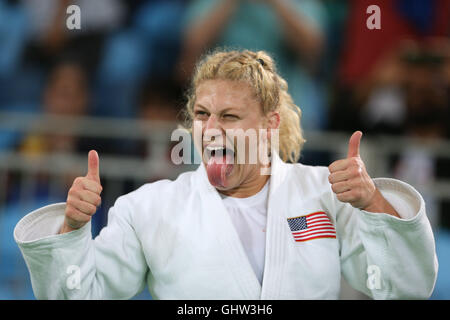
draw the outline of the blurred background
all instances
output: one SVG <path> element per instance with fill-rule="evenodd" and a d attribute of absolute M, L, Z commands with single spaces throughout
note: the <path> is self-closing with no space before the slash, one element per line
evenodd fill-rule
<path fill-rule="evenodd" d="M 203 53 L 216 47 L 267 51 L 276 59 L 279 73 L 288 81 L 290 93 L 303 112 L 302 124 L 307 141 L 300 162 L 315 165 L 327 165 L 345 155 L 349 137 L 354 130 L 363 130 L 361 153 L 371 177 L 394 177 L 411 184 L 423 194 L 435 235 L 440 269 L 432 299 L 450 299 L 450 81 L 450 0 L 145 0 L 135 1 L 113 0 L 0 0 L 0 299 L 34 299 L 28 271 L 13 237 L 13 228 L 25 214 L 47 204 L 64 201 L 75 176 L 86 175 L 88 150 L 96 149 L 101 157 L 100 170 L 103 189 L 103 202 L 93 220 L 93 237 L 106 224 L 108 210 L 118 196 L 130 192 L 145 183 L 164 178 L 175 179 L 181 172 L 196 169 L 193 165 L 174 165 L 170 159 L 171 146 L 170 135 L 180 121 L 179 113 L 185 102 L 184 94 L 195 62 Z M 65 22 L 71 15 L 65 11 L 72 3 L 80 7 L 81 30 L 69 30 Z M 377 4 L 381 10 L 380 29 L 369 30 L 366 23 L 371 14 L 366 13 L 367 6 Z M 341 299 L 366 299 L 343 282 Z M 151 298 L 146 288 L 136 299 Z"/>

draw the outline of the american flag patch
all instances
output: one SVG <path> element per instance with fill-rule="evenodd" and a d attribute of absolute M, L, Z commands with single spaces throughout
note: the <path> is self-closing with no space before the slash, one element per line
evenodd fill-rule
<path fill-rule="evenodd" d="M 336 232 L 334 226 L 331 222 L 326 213 L 321 211 L 322 212 L 316 212 L 303 216 L 292 218 L 288 218 L 287 220 L 295 241 L 300 242 L 321 238 L 336 238 Z"/>

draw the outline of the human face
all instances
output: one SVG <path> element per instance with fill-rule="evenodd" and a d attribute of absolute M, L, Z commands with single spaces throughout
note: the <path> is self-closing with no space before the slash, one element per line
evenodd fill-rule
<path fill-rule="evenodd" d="M 214 187 L 225 194 L 241 197 L 249 196 L 257 192 L 269 178 L 260 174 L 261 165 L 259 161 L 255 163 L 248 163 L 249 152 L 260 145 L 259 133 L 263 130 L 278 127 L 279 117 L 278 112 L 272 112 L 268 115 L 263 115 L 261 105 L 255 97 L 252 89 L 247 83 L 225 80 L 208 80 L 201 83 L 196 90 L 196 101 L 193 108 L 194 132 L 202 131 L 202 146 L 196 146 L 203 156 L 202 160 L 207 170 L 209 180 Z M 251 140 L 244 136 L 245 146 L 245 161 L 237 163 L 236 159 L 244 155 L 236 155 L 237 149 L 233 149 L 234 155 L 230 162 L 228 158 L 223 158 L 225 163 L 217 166 L 211 155 L 211 147 L 226 147 L 230 141 L 236 147 L 236 141 L 231 141 L 228 133 L 232 132 L 235 136 L 234 140 L 243 135 L 250 129 L 257 134 L 256 143 L 247 143 Z"/>
<path fill-rule="evenodd" d="M 74 64 L 63 64 L 53 71 L 48 85 L 47 86 L 44 97 L 45 110 L 49 113 L 64 115 L 80 115 L 84 114 L 88 105 L 88 95 L 85 75 L 82 69 L 78 66 Z"/>

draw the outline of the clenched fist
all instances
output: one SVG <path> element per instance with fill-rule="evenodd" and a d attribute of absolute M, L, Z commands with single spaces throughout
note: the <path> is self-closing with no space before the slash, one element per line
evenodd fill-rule
<path fill-rule="evenodd" d="M 364 163 L 360 157 L 359 148 L 362 135 L 362 131 L 356 131 L 350 138 L 347 158 L 335 161 L 328 167 L 330 172 L 329 179 L 332 190 L 340 201 L 350 203 L 353 207 L 372 212 L 378 212 L 387 213 L 399 217 L 398 213 L 395 210 L 383 196 L 377 188 L 366 170 Z"/>
<path fill-rule="evenodd" d="M 77 177 L 74 181 L 68 193 L 66 204 L 64 225 L 59 233 L 66 233 L 80 228 L 90 221 L 91 217 L 96 211 L 101 202 L 101 197 L 102 187 L 100 183 L 99 168 L 99 158 L 97 152 L 93 150 L 91 150 L 88 155 L 88 171 L 86 176 L 82 177 Z"/>

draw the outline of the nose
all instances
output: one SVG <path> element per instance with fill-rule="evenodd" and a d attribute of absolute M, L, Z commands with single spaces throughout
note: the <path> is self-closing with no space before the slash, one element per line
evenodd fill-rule
<path fill-rule="evenodd" d="M 208 118 L 208 120 L 206 121 L 204 129 L 206 130 L 213 129 L 218 129 L 219 123 L 217 116 L 213 114 L 211 114 Z"/>
<path fill-rule="evenodd" d="M 215 140 L 220 136 L 221 138 L 222 134 L 222 129 L 219 120 L 216 115 L 212 114 L 207 118 L 209 119 L 205 122 L 203 134 L 204 140 L 209 141 Z"/>

